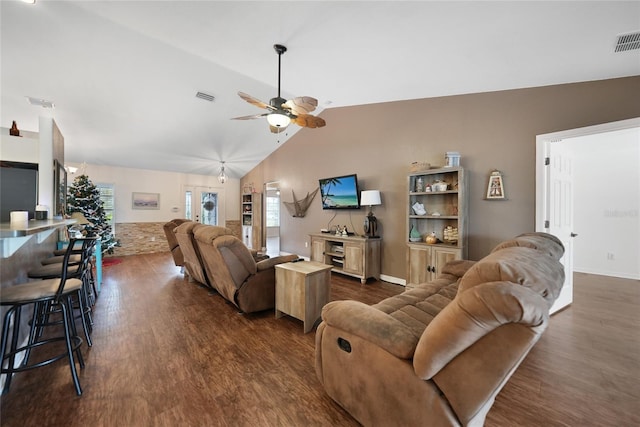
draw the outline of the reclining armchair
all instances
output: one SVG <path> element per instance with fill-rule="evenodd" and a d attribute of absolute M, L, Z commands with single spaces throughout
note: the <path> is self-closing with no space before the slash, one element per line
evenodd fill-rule
<path fill-rule="evenodd" d="M 184 257 L 184 265 L 189 275 L 191 280 L 194 280 L 208 287 L 212 287 L 209 277 L 206 274 L 203 267 L 201 256 L 195 243 L 194 236 L 194 230 L 204 225 L 197 222 L 189 221 L 183 223 L 175 228 L 175 235 Z"/>
<path fill-rule="evenodd" d="M 184 267 L 184 257 L 181 249 L 175 235 L 175 228 L 176 228 L 183 223 L 191 220 L 185 219 L 173 219 L 163 225 L 163 229 L 167 239 L 169 246 L 170 251 L 174 260 L 176 266 Z"/>
<path fill-rule="evenodd" d="M 550 307 L 558 296 L 564 281 L 564 270 L 559 260 L 564 251 L 561 241 L 546 233 L 529 233 L 498 245 L 491 254 L 479 261 L 453 261 L 445 265 L 443 272 L 435 281 L 422 284 L 372 306 L 353 301 L 333 301 L 324 306 L 321 323 L 316 330 L 316 372 L 328 395 L 364 425 L 397 426 L 481 426 L 497 395 L 547 327 Z"/>
<path fill-rule="evenodd" d="M 214 288 L 226 299 L 232 303 L 243 312 L 248 313 L 260 311 L 275 307 L 275 265 L 297 259 L 297 255 L 280 256 L 257 261 L 252 252 L 245 246 L 243 242 L 233 235 L 228 233 L 224 227 L 208 226 L 202 226 L 194 229 L 194 235 L 196 246 L 202 258 L 202 264 Z"/>

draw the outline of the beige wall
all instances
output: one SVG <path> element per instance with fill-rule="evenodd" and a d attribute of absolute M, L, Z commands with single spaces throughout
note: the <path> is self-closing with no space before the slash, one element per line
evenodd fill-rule
<path fill-rule="evenodd" d="M 318 179 L 357 172 L 361 189 L 380 189 L 384 204 L 375 208 L 383 239 L 382 274 L 404 279 L 406 275 L 406 174 L 411 161 L 426 161 L 434 165 L 443 165 L 445 151 L 460 151 L 469 182 L 469 259 L 479 259 L 500 241 L 520 233 L 535 230 L 535 139 L 536 135 L 636 117 L 640 116 L 640 76 L 626 78 L 562 85 L 329 109 L 320 114 L 327 122 L 327 127 L 319 129 L 303 129 L 243 178 L 240 183 L 253 182 L 257 189 L 266 181 L 280 181 L 282 201 L 292 201 L 291 189 L 300 197 L 318 187 Z M 309 234 L 326 226 L 333 215 L 332 211 L 322 211 L 318 195 L 304 218 L 293 218 L 282 208 L 281 250 L 307 256 L 310 250 L 304 246 Z M 507 201 L 484 201 L 488 174 L 494 169 L 502 170 Z M 345 225 L 362 234 L 362 221 L 368 210 L 339 212 L 331 225 Z"/>

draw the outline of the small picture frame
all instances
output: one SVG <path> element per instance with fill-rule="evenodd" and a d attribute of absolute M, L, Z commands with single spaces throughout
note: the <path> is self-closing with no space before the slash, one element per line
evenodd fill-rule
<path fill-rule="evenodd" d="M 505 194 L 502 174 L 499 170 L 495 170 L 490 173 L 487 189 L 486 199 L 490 200 L 499 199 L 505 199 Z"/>
<path fill-rule="evenodd" d="M 132 209 L 137 210 L 160 210 L 160 193 L 152 193 L 132 192 Z"/>

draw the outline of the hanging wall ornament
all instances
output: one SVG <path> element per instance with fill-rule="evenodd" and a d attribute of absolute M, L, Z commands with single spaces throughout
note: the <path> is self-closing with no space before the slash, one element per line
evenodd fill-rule
<path fill-rule="evenodd" d="M 306 214 L 306 212 L 319 189 L 319 186 L 311 193 L 307 193 L 306 197 L 300 200 L 297 200 L 295 194 L 292 189 L 293 202 L 283 202 L 285 206 L 289 212 L 293 217 L 304 217 Z"/>

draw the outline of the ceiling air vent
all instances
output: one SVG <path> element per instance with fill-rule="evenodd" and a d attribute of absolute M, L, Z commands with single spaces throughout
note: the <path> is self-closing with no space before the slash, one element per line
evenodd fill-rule
<path fill-rule="evenodd" d="M 28 102 L 32 105 L 40 106 L 44 108 L 54 108 L 55 106 L 53 102 L 53 101 L 44 100 L 44 99 L 27 96 L 26 99 L 27 97 Z"/>
<path fill-rule="evenodd" d="M 196 97 L 207 101 L 212 102 L 215 100 L 215 97 L 212 95 L 202 92 L 197 92 Z"/>
<path fill-rule="evenodd" d="M 616 43 L 615 52 L 621 52 L 640 49 L 640 32 L 635 32 L 633 33 L 619 35 Z"/>

